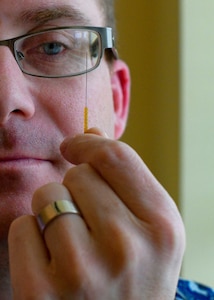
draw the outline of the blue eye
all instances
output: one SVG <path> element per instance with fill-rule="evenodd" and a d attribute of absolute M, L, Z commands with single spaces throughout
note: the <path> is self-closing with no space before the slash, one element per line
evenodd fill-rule
<path fill-rule="evenodd" d="M 98 39 L 97 39 L 91 44 L 90 49 L 91 57 L 96 58 L 98 57 L 99 53 L 99 45 L 100 47 Z"/>
<path fill-rule="evenodd" d="M 43 45 L 43 49 L 46 54 L 51 55 L 55 55 L 59 54 L 62 50 L 63 48 L 62 44 L 58 43 L 47 43 Z"/>

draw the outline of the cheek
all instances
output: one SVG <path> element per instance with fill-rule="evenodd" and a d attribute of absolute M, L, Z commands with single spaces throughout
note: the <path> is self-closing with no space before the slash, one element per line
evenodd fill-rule
<path fill-rule="evenodd" d="M 103 130 L 108 134 L 108 136 L 113 138 L 114 134 L 114 114 L 112 102 L 110 94 L 108 98 L 106 94 L 101 93 L 96 102 L 92 100 L 90 105 L 89 103 L 89 123 L 90 127 L 98 127 Z"/>
<path fill-rule="evenodd" d="M 114 111 L 112 93 L 110 77 L 108 68 L 101 68 L 87 74 L 87 85 L 86 83 L 86 75 L 70 78 L 60 79 L 36 79 L 31 85 L 32 89 L 31 94 L 34 95 L 36 105 L 37 115 L 45 122 L 49 124 L 50 132 L 56 130 L 60 131 L 63 136 L 74 135 L 84 132 L 84 108 L 87 103 L 88 109 L 88 127 L 98 127 L 106 132 L 110 137 L 114 137 Z"/>
<path fill-rule="evenodd" d="M 63 136 L 72 135 L 78 134 L 83 132 L 83 117 L 85 101 L 85 89 L 83 88 L 84 82 L 81 77 L 77 78 L 76 78 L 47 80 L 46 84 L 44 83 L 40 84 L 39 92 L 34 93 L 36 100 L 38 104 L 37 109 L 40 115 L 44 117 L 46 122 L 49 121 L 49 123 L 56 127 L 61 131 Z"/>
<path fill-rule="evenodd" d="M 89 123 L 89 127 L 98 127 L 103 130 L 107 133 L 109 137 L 114 137 L 114 111 L 112 91 L 110 82 L 109 75 L 104 74 L 104 76 L 97 79 L 96 84 L 91 85 L 90 91 L 88 91 L 88 95 Z"/>

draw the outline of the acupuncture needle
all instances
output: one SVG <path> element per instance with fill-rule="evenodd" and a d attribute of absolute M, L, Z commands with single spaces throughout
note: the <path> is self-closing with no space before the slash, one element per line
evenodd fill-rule
<path fill-rule="evenodd" d="M 85 99 L 84 114 L 84 134 L 88 129 L 88 83 L 87 78 L 88 80 L 87 76 L 88 68 L 88 63 L 87 58 L 88 60 L 87 54 L 86 52 L 86 77 L 85 75 L 86 82 L 86 86 Z"/>

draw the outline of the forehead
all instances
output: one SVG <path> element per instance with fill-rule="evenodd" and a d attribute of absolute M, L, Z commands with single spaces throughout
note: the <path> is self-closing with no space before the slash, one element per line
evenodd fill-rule
<path fill-rule="evenodd" d="M 18 28 L 21 26 L 26 26 L 27 24 L 38 25 L 51 21 L 61 20 L 65 20 L 73 25 L 84 25 L 99 26 L 103 26 L 103 19 L 101 10 L 97 0 L 35 0 L 24 0 L 20 1 L 14 0 L 0 0 L 0 32 L 5 28 L 9 29 L 12 24 Z"/>

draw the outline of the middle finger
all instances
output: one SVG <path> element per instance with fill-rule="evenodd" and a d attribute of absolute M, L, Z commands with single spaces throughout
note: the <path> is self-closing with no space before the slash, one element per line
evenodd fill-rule
<path fill-rule="evenodd" d="M 129 220 L 130 222 L 130 216 L 134 217 L 118 196 L 101 175 L 97 173 L 95 169 L 88 164 L 81 164 L 73 168 L 68 171 L 64 179 L 63 184 L 67 187 L 78 206 L 81 212 L 86 223 L 92 232 L 109 232 L 109 226 L 118 222 L 123 222 Z"/>

